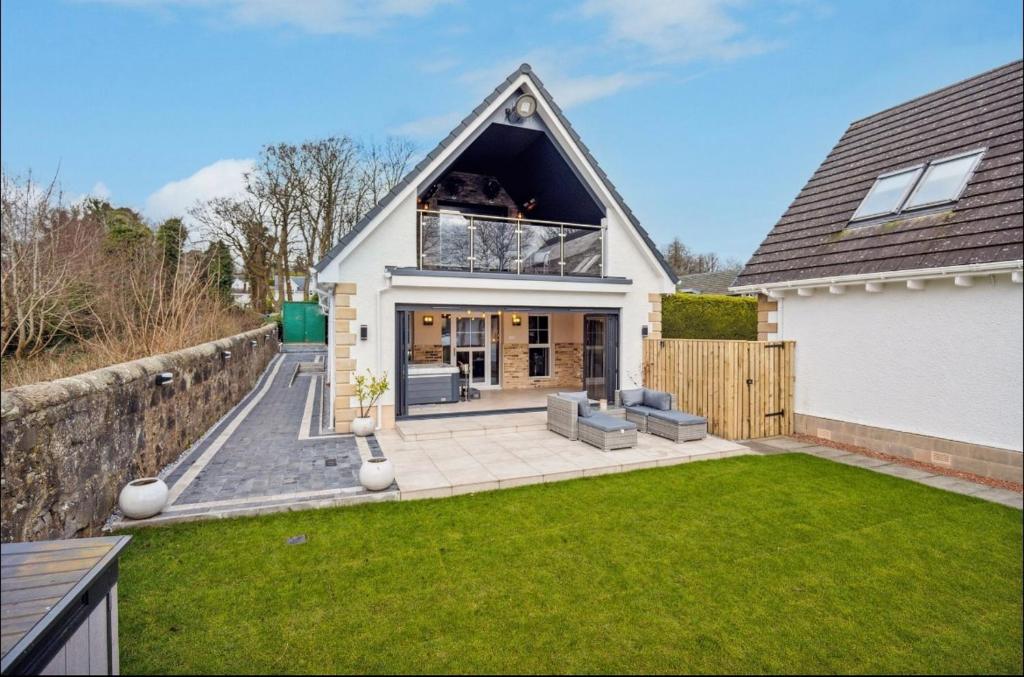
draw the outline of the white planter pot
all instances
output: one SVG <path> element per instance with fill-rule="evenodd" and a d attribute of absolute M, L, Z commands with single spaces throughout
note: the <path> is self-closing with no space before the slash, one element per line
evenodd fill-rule
<path fill-rule="evenodd" d="M 143 519 L 151 517 L 161 512 L 166 504 L 168 496 L 168 486 L 158 478 L 142 478 L 128 483 L 121 491 L 119 497 L 119 507 L 125 516 L 132 519 Z"/>
<path fill-rule="evenodd" d="M 364 437 L 371 435 L 374 430 L 374 421 L 372 417 L 356 417 L 351 424 L 351 431 L 354 435 Z"/>
<path fill-rule="evenodd" d="M 365 489 L 372 491 L 379 491 L 390 487 L 394 480 L 394 468 L 392 463 L 389 459 L 376 457 L 367 460 L 362 463 L 359 473 L 360 482 Z"/>

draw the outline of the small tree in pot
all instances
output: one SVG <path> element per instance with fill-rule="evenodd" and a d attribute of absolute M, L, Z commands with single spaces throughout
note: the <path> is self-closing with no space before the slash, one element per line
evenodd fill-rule
<path fill-rule="evenodd" d="M 368 369 L 366 375 L 357 375 L 354 382 L 356 396 L 359 403 L 359 416 L 352 421 L 351 430 L 357 436 L 368 436 L 373 432 L 374 422 L 370 414 L 373 408 L 390 386 L 386 371 L 379 377 L 375 375 Z"/>

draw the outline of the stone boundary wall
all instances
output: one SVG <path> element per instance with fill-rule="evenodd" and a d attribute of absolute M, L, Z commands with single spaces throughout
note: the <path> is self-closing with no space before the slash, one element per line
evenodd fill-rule
<path fill-rule="evenodd" d="M 155 475 L 182 453 L 248 393 L 279 348 L 276 326 L 272 324 L 241 334 L 170 353 L 106 367 L 77 376 L 14 388 L 0 393 L 0 440 L 2 444 L 2 477 L 0 481 L 0 541 L 26 541 L 96 535 L 116 504 L 121 487 L 132 479 Z M 172 383 L 156 386 L 156 375 L 167 370 L 175 374 Z"/>

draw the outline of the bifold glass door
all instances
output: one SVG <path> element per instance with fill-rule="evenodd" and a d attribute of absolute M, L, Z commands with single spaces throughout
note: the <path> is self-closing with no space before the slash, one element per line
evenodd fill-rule
<path fill-rule="evenodd" d="M 613 314 L 588 314 L 584 316 L 583 372 L 585 389 L 591 399 L 606 399 L 611 403 L 614 398 L 614 392 L 618 385 L 618 316 Z"/>

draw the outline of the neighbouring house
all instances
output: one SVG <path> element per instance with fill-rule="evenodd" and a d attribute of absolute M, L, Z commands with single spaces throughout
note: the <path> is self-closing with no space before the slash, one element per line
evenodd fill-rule
<path fill-rule="evenodd" d="M 1022 332 L 1022 173 L 1022 62 L 1018 61 L 854 122 L 757 250 L 736 281 L 734 291 L 759 293 L 761 338 L 796 340 L 795 422 L 797 431 L 995 478 L 1022 482 Z"/>
<path fill-rule="evenodd" d="M 251 303 L 251 290 L 248 280 L 242 277 L 235 277 L 233 280 L 231 290 L 232 297 L 235 303 L 243 307 L 248 307 Z M 291 283 L 290 298 L 285 300 L 300 301 L 304 299 L 304 295 L 306 280 L 306 276 L 289 276 Z M 274 302 L 278 300 L 280 295 L 278 291 L 278 276 L 275 275 L 270 288 L 271 295 Z"/>
<path fill-rule="evenodd" d="M 368 369 L 389 374 L 393 385 L 376 411 L 378 426 L 391 427 L 398 416 L 543 407 L 549 391 L 586 389 L 595 399 L 611 398 L 615 387 L 641 383 L 642 336 L 660 337 L 660 295 L 673 292 L 675 278 L 660 253 L 530 67 L 524 64 L 502 83 L 432 151 L 314 267 L 317 291 L 329 316 L 329 363 L 334 366 L 331 386 L 335 430 L 346 431 L 356 413 L 353 378 Z"/>
<path fill-rule="evenodd" d="M 732 292 L 730 288 L 740 270 L 739 268 L 729 268 L 723 270 L 679 276 L 676 287 L 680 293 L 704 294 L 740 295 L 736 292 Z"/>

